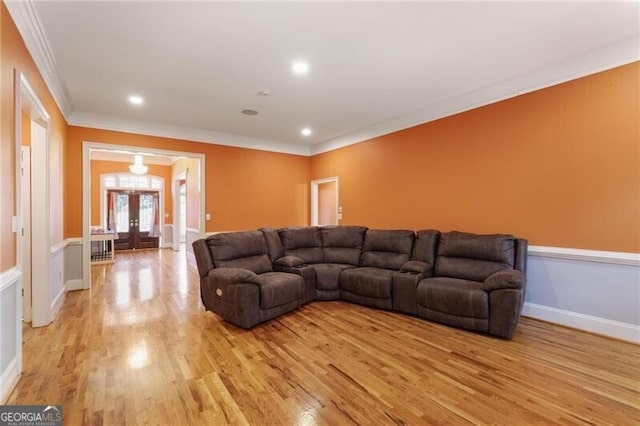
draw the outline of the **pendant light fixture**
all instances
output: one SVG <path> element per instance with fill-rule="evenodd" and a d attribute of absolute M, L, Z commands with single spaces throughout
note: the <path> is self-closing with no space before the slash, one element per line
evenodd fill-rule
<path fill-rule="evenodd" d="M 148 166 L 143 165 L 142 159 L 142 155 L 135 155 L 134 158 L 134 164 L 129 166 L 129 168 L 130 172 L 137 175 L 142 175 L 148 172 Z"/>

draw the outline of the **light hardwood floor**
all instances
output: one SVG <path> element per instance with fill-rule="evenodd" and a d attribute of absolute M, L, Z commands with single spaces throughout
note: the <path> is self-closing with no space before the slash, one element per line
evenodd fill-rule
<path fill-rule="evenodd" d="M 153 425 L 248 424 L 255 425 L 432 424 L 640 424 L 640 346 L 523 318 L 511 342 L 443 326 L 415 318 L 341 302 L 316 302 L 247 332 L 224 322 L 201 306 L 196 268 L 185 261 L 184 254 L 165 250 L 118 254 L 115 265 L 93 267 L 93 290 L 70 293 L 52 325 L 41 329 L 24 328 L 24 374 L 7 402 L 11 404 L 63 404 L 64 424 L 148 424 Z"/>

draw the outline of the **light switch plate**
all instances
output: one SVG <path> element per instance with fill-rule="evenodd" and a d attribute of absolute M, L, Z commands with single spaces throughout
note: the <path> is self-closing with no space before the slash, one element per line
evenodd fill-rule
<path fill-rule="evenodd" d="M 210 213 L 206 213 L 205 216 L 205 220 L 207 221 L 211 220 L 211 215 Z"/>

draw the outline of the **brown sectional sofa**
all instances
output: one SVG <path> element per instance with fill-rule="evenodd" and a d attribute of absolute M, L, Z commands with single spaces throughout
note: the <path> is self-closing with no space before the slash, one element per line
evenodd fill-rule
<path fill-rule="evenodd" d="M 204 306 L 228 321 L 241 327 L 248 328 L 293 310 L 314 300 L 343 300 L 372 307 L 409 314 L 454 326 L 511 339 L 518 322 L 524 301 L 527 241 L 508 235 L 480 235 L 458 232 L 441 233 L 435 230 L 376 230 L 358 226 L 328 226 L 324 227 L 297 227 L 217 234 L 194 242 L 193 246 L 201 281 L 201 295 Z"/>

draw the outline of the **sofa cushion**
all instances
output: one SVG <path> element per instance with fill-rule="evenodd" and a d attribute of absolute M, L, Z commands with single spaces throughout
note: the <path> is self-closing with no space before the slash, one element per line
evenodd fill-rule
<path fill-rule="evenodd" d="M 301 258 L 294 256 L 285 256 L 280 258 L 279 258 L 274 261 L 274 265 L 286 267 L 295 267 L 300 266 L 304 264 L 304 262 Z"/>
<path fill-rule="evenodd" d="M 302 279 L 299 275 L 277 272 L 267 272 L 259 275 L 261 283 L 260 288 L 260 308 L 263 309 L 271 308 L 289 303 L 293 301 L 302 299 L 304 284 Z"/>
<path fill-rule="evenodd" d="M 513 269 L 515 253 L 514 236 L 498 234 L 492 235 L 480 235 L 458 232 L 450 232 L 441 234 L 435 266 L 435 276 L 458 278 L 476 281 L 483 281 L 492 274 L 501 270 Z"/>
<path fill-rule="evenodd" d="M 394 271 L 372 267 L 361 267 L 344 271 L 340 278 L 340 289 L 363 296 L 378 298 L 391 298 L 391 287 Z"/>
<path fill-rule="evenodd" d="M 411 254 L 414 238 L 414 232 L 407 230 L 370 230 L 366 232 L 363 250 L 360 260 L 360 266 L 394 270 L 399 270 L 405 262 L 409 260 Z"/>
<path fill-rule="evenodd" d="M 474 318 L 489 318 L 489 294 L 482 289 L 482 284 L 478 282 L 453 278 L 435 277 L 421 280 L 417 288 L 416 294 L 417 304 L 426 308 L 448 314 Z"/>
<path fill-rule="evenodd" d="M 242 268 L 247 269 L 257 274 L 272 271 L 272 267 L 271 262 L 267 253 L 267 246 L 262 232 L 258 231 L 247 231 L 245 232 L 232 232 L 215 234 L 207 238 L 207 242 L 216 268 L 227 267 Z"/>
<path fill-rule="evenodd" d="M 359 226 L 324 226 L 319 228 L 321 233 L 324 261 L 326 263 L 331 263 L 348 264 L 358 266 L 360 256 L 362 249 L 367 228 Z"/>
<path fill-rule="evenodd" d="M 339 290 L 339 279 L 342 272 L 355 267 L 351 265 L 323 263 L 312 265 L 316 272 L 316 288 L 320 290 Z"/>
<path fill-rule="evenodd" d="M 295 256 L 301 258 L 306 264 L 323 263 L 322 240 L 320 230 L 316 227 L 290 227 L 288 228 L 282 228 L 277 231 L 279 235 L 283 246 L 285 255 L 290 256 Z"/>
<path fill-rule="evenodd" d="M 278 231 L 272 228 L 263 228 L 259 229 L 264 235 L 268 253 L 270 258 L 272 262 L 284 256 L 284 249 L 282 245 Z"/>
<path fill-rule="evenodd" d="M 411 257 L 411 260 L 424 262 L 426 265 L 425 273 L 433 273 L 433 269 L 435 265 L 436 253 L 440 236 L 440 232 L 436 230 L 421 230 L 416 233 L 416 235 Z"/>

